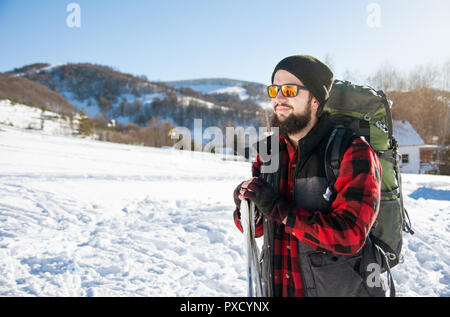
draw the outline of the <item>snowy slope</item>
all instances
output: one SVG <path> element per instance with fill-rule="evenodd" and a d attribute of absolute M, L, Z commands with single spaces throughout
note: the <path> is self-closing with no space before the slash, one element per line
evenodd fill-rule
<path fill-rule="evenodd" d="M 72 121 L 68 118 L 62 116 L 56 113 L 48 111 L 44 111 L 38 108 L 27 106 L 22 104 L 14 103 L 7 99 L 0 100 L 0 123 L 24 129 L 30 129 L 41 130 L 46 133 L 52 134 L 69 135 L 75 134 L 78 128 L 79 116 L 75 115 Z"/>
<path fill-rule="evenodd" d="M 226 87 L 211 91 L 210 94 L 234 94 L 238 96 L 241 100 L 245 100 L 249 98 L 251 98 L 250 97 L 247 92 L 247 90 L 241 87 L 236 86 L 232 86 L 230 87 Z"/>
<path fill-rule="evenodd" d="M 176 88 L 186 87 L 203 94 L 218 94 L 225 93 L 238 95 L 241 100 L 246 100 L 249 96 L 246 89 L 242 87 L 235 85 L 231 83 L 222 83 L 218 82 L 214 83 L 206 83 L 199 80 L 195 80 L 191 82 L 187 81 L 187 82 L 180 81 L 182 82 L 167 82 L 167 84 Z"/>
<path fill-rule="evenodd" d="M 22 130 L 0 125 L 0 188 L 0 296 L 246 296 L 246 288 L 242 239 L 232 220 L 233 201 L 232 192 L 235 186 L 250 175 L 250 163 L 223 161 L 220 156 L 117 144 L 60 136 L 45 135 L 38 131 Z M 406 236 L 404 249 L 405 263 L 393 269 L 397 291 L 400 296 L 450 296 L 449 242 L 450 206 L 450 176 L 404 175 L 406 202 L 416 232 L 415 236 Z"/>
<path fill-rule="evenodd" d="M 183 81 L 167 82 L 167 84 L 173 87 L 177 88 L 186 87 L 203 94 L 232 94 L 236 95 L 243 101 L 251 99 L 263 108 L 271 110 L 272 106 L 270 100 L 264 100 L 259 97 L 251 96 L 249 92 L 243 86 L 242 82 L 236 80 L 224 79 L 200 79 L 198 80 L 189 80 Z M 264 93 L 265 95 L 265 88 L 263 88 Z M 253 83 L 254 85 L 257 83 Z"/>

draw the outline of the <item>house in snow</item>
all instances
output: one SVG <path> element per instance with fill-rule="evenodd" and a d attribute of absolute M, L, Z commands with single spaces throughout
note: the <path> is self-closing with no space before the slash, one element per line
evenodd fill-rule
<path fill-rule="evenodd" d="M 393 121 L 394 136 L 399 144 L 399 152 L 401 156 L 400 167 L 401 172 L 406 173 L 414 173 L 419 174 L 424 173 L 437 172 L 437 167 L 432 164 L 432 151 L 436 150 L 436 145 L 426 145 L 422 138 L 421 138 L 408 121 Z"/>

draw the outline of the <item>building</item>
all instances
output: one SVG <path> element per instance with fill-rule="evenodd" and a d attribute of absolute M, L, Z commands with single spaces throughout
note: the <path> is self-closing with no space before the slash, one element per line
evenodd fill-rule
<path fill-rule="evenodd" d="M 418 174 L 427 173 L 438 173 L 438 169 L 433 163 L 433 152 L 437 150 L 437 146 L 433 145 L 426 145 L 422 138 L 421 138 L 408 121 L 393 121 L 394 136 L 399 144 L 399 152 L 401 156 L 400 167 L 401 172 L 406 173 L 414 173 Z"/>

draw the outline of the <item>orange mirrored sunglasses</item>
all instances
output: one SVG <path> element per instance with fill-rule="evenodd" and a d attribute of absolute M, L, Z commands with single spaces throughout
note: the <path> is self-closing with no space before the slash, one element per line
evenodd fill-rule
<path fill-rule="evenodd" d="M 271 85 L 267 87 L 268 94 L 270 98 L 275 98 L 277 95 L 280 89 L 284 97 L 293 97 L 297 96 L 300 89 L 307 90 L 308 90 L 305 86 L 293 84 L 286 84 L 282 85 Z"/>

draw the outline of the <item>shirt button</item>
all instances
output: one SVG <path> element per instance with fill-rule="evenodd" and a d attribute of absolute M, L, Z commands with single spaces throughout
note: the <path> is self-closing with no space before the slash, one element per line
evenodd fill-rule
<path fill-rule="evenodd" d="M 287 280 L 288 279 L 290 278 L 290 275 L 288 274 L 285 275 Z"/>
<path fill-rule="evenodd" d="M 291 234 L 294 236 L 296 236 L 296 233 L 294 232 Z"/>
<path fill-rule="evenodd" d="M 291 248 L 289 245 L 285 247 L 288 249 L 289 251 Z"/>

